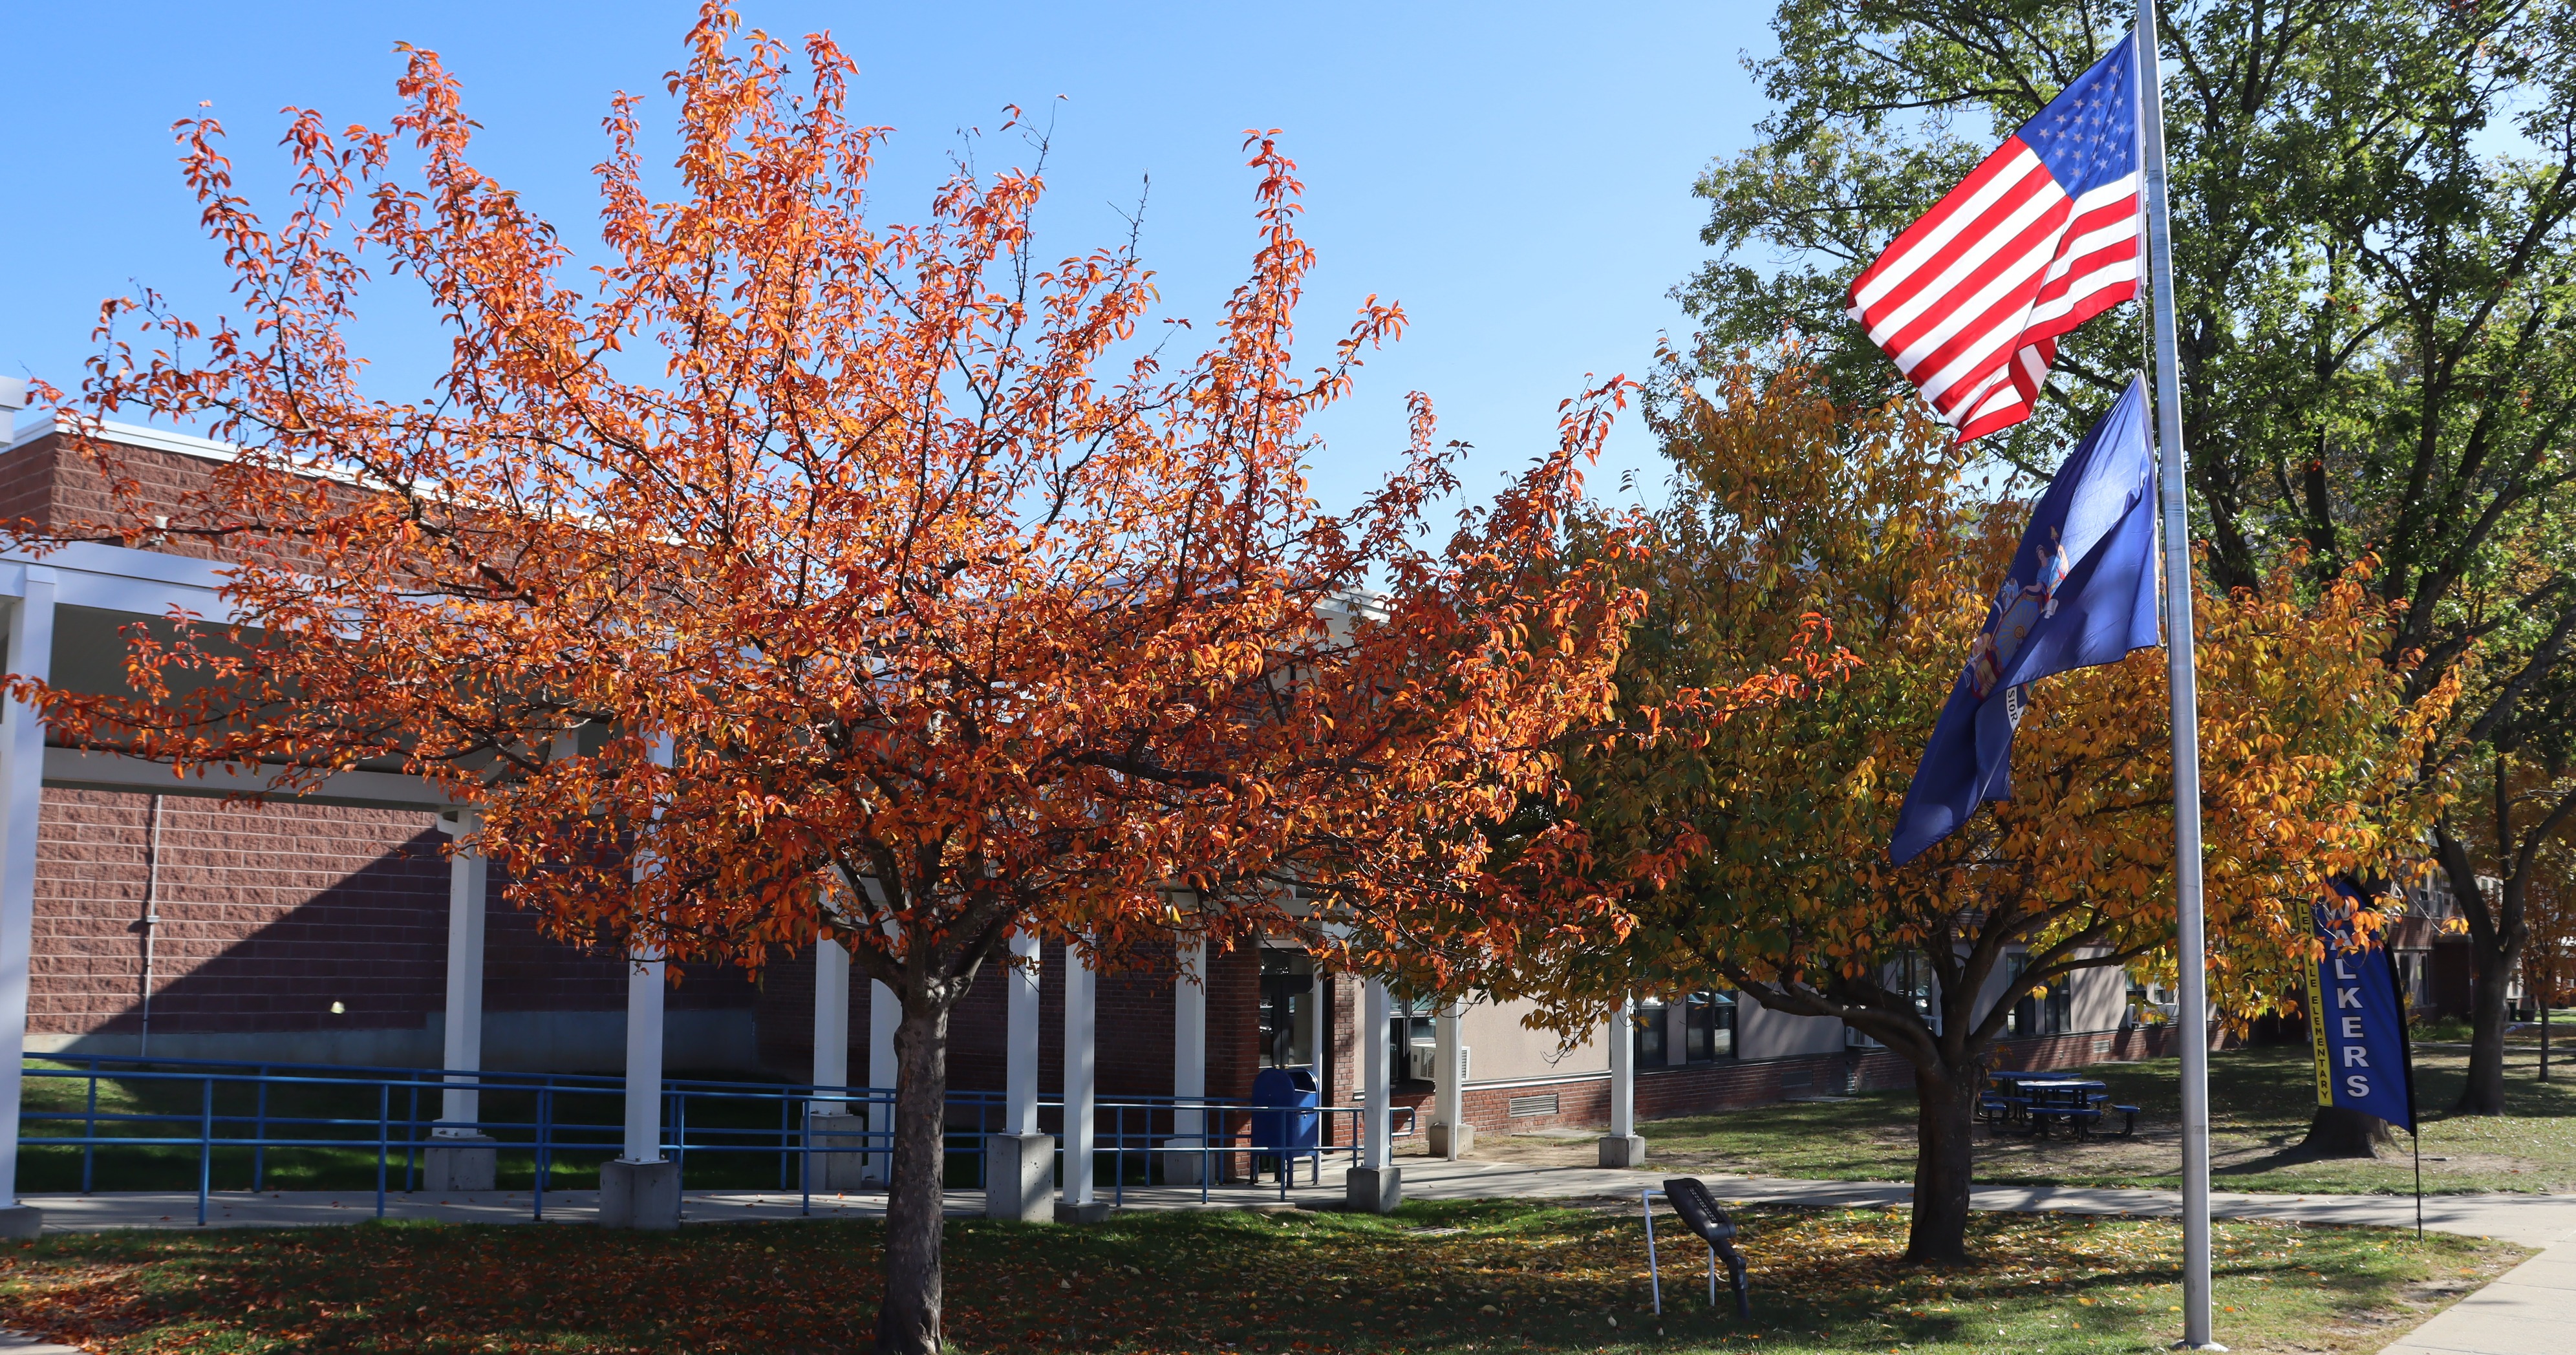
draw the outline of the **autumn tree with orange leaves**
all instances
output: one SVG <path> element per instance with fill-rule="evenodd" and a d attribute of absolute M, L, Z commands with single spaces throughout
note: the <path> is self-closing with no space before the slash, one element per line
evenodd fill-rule
<path fill-rule="evenodd" d="M 182 124 L 186 174 L 234 277 L 239 314 L 198 325 L 149 297 L 110 304 L 82 407 L 202 423 L 242 449 L 201 496 L 155 503 L 126 480 L 122 516 L 91 535 L 218 545 L 237 623 L 134 634 L 128 695 L 95 698 L 19 683 L 65 738 L 189 767 L 259 763 L 283 790 L 387 759 L 480 811 L 469 837 L 557 934 L 700 962 L 756 964 L 769 946 L 835 938 L 903 1003 L 881 1350 L 940 1348 L 941 1141 L 949 1013 L 982 968 L 1030 931 L 1112 965 L 1179 932 L 1227 943 L 1287 932 L 1359 970 L 1396 967 L 1399 947 L 1436 937 L 1433 980 L 1457 986 L 1608 935 L 1609 885 L 1570 815 L 1515 833 L 1487 829 L 1563 797 L 1562 748 L 1611 718 L 1613 668 L 1636 602 L 1605 556 L 1568 563 L 1554 545 L 1626 383 L 1567 402 L 1557 447 L 1435 547 L 1424 514 L 1456 481 L 1419 397 L 1405 465 L 1349 514 L 1322 513 L 1306 485 L 1307 419 L 1346 391 L 1365 351 L 1401 330 L 1402 313 L 1372 299 L 1311 372 L 1292 357 L 1292 317 L 1310 266 L 1293 166 L 1265 133 L 1247 141 L 1257 200 L 1254 264 L 1203 352 L 1176 354 L 1187 332 L 1154 323 L 1152 278 L 1130 246 L 1047 263 L 1030 233 L 1039 175 L 958 171 L 918 225 L 884 225 L 864 210 L 877 131 L 848 119 L 850 64 L 826 36 L 792 53 L 710 5 L 668 85 L 678 109 L 677 196 L 651 192 L 636 97 L 619 97 L 608 120 L 598 251 L 580 253 L 476 167 L 460 89 L 431 52 L 411 53 L 392 127 L 332 132 L 314 112 L 294 115 L 292 209 L 273 227 L 237 192 L 213 121 Z M 453 342 L 447 369 L 412 399 L 378 395 L 349 339 L 355 320 L 388 325 L 417 294 Z M 401 300 L 375 298 L 369 270 L 407 275 Z"/>
<path fill-rule="evenodd" d="M 1697 740 L 1592 754 L 1575 767 L 1585 818 L 1603 856 L 1688 826 L 1706 845 L 1672 886 L 1638 898 L 1626 942 L 1570 954 L 1531 981 L 1560 1022 L 1589 1020 L 1620 995 L 1728 987 L 1770 1011 L 1839 1020 L 1909 1062 L 1919 1099 L 1918 1152 L 1908 1258 L 1964 1260 L 1976 1101 L 2016 1000 L 2089 969 L 2171 969 L 2174 920 L 2166 671 L 2161 650 L 2038 682 L 2013 748 L 2013 795 L 1904 868 L 1890 866 L 1886 848 L 1908 784 L 2028 517 L 2029 504 L 1990 491 L 1953 438 L 1909 398 L 1882 411 L 1843 410 L 1795 362 L 1778 371 L 1737 363 L 1700 385 L 1676 380 L 1658 416 L 1674 474 L 1657 547 L 1623 566 L 1650 599 L 1620 668 L 1623 700 L 1648 709 L 1681 687 L 1721 686 L 1769 669 L 1805 629 L 1825 622 L 1842 669 L 1800 698 L 1746 711 Z M 2215 995 L 2238 1014 L 2273 1005 L 2297 962 L 2315 952 L 2305 909 L 2333 874 L 2393 872 L 2440 803 L 2416 778 L 2422 750 L 2452 690 L 2409 701 L 2403 675 L 2380 661 L 2395 623 L 2353 573 L 2304 598 L 2284 575 L 2264 594 L 2203 595 L 2198 603 L 2206 883 Z"/>

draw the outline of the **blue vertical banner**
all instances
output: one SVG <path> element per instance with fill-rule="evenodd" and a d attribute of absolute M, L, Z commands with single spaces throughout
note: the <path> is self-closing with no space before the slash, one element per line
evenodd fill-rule
<path fill-rule="evenodd" d="M 2338 880 L 2334 890 L 2352 906 L 2331 909 L 2326 904 L 2312 904 L 2312 919 L 2324 954 L 2306 969 L 2309 1015 L 2316 1071 L 2318 1104 L 2362 1112 L 2412 1133 L 2415 1127 L 2406 1021 L 2393 958 L 2380 936 L 2362 934 L 2353 915 L 2362 901 L 2357 890 Z"/>

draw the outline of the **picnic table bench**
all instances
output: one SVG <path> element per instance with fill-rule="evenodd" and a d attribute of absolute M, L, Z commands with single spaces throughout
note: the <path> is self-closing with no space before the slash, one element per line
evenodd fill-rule
<path fill-rule="evenodd" d="M 1995 1086 L 1980 1097 L 1979 1113 L 1996 1133 L 2011 1131 L 2039 1135 L 2060 1124 L 2076 1138 L 2089 1138 L 2108 1112 L 2124 1115 L 2123 1137 L 2134 1133 L 2138 1106 L 2113 1104 L 2106 1083 L 2043 1073 L 1997 1071 L 1988 1075 Z"/>

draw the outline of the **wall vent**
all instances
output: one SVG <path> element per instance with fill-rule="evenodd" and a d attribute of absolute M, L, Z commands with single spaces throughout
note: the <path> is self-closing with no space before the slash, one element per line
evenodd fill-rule
<path fill-rule="evenodd" d="M 1510 1097 L 1508 1101 L 1508 1112 L 1511 1117 L 1532 1117 L 1557 1115 L 1560 1110 L 1560 1097 L 1558 1093 L 1549 1092 L 1542 1094 L 1518 1095 Z"/>

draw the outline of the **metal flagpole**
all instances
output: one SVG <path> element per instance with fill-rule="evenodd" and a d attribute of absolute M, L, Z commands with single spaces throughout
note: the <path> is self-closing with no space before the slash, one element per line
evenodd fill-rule
<path fill-rule="evenodd" d="M 2182 1349 L 2224 1350 L 2213 1340 L 2205 953 L 2191 572 L 2167 185 L 2154 0 L 2140 0 L 2135 32 L 2141 156 L 2147 214 L 2164 563 L 2171 707 L 2179 982 L 2180 1094 L 2183 1116 L 2184 1332 Z"/>

